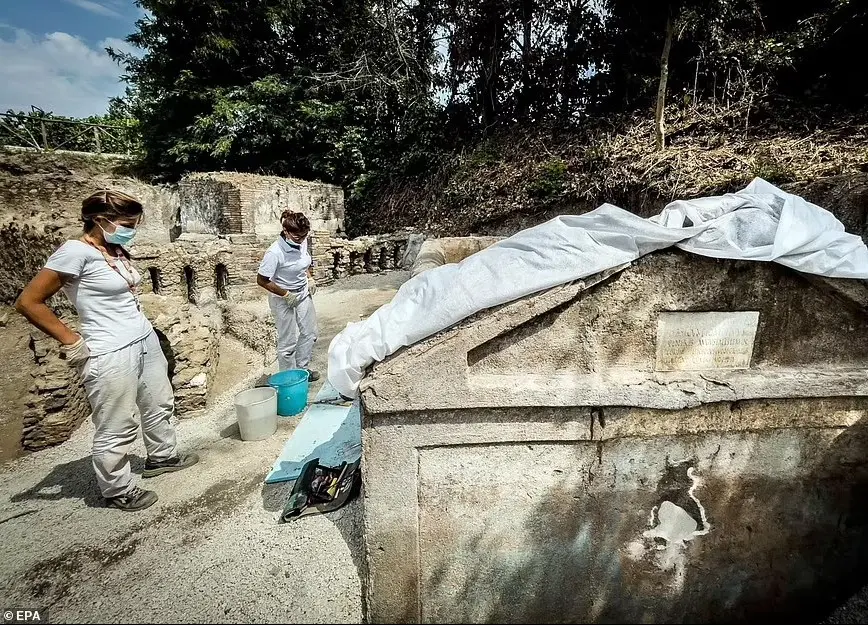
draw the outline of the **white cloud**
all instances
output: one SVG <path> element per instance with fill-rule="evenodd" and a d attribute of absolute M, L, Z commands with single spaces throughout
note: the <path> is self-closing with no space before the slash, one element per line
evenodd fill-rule
<path fill-rule="evenodd" d="M 66 0 L 67 3 L 72 4 L 82 9 L 99 15 L 123 19 L 124 15 L 104 4 L 90 0 Z"/>
<path fill-rule="evenodd" d="M 122 71 L 105 51 L 106 46 L 126 51 L 135 50 L 120 39 L 109 38 L 92 47 L 79 38 L 64 32 L 56 32 L 37 37 L 27 31 L 0 27 L 0 96 L 0 112 L 9 109 L 26 111 L 33 105 L 60 115 L 79 117 L 105 113 L 110 98 L 124 93 L 124 86 L 119 79 Z"/>
<path fill-rule="evenodd" d="M 100 42 L 100 50 L 103 50 L 107 48 L 111 48 L 120 53 L 129 53 L 139 56 L 140 50 L 123 40 L 118 38 L 109 37 Z"/>

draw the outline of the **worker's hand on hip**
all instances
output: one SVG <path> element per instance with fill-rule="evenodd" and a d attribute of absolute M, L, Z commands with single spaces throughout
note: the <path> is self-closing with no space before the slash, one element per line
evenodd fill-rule
<path fill-rule="evenodd" d="M 84 338 L 79 337 L 78 341 L 70 345 L 63 345 L 61 348 L 61 356 L 69 363 L 74 366 L 78 366 L 89 359 L 90 353 L 88 348 L 83 339 Z"/>
<path fill-rule="evenodd" d="M 310 295 L 313 296 L 316 294 L 317 289 L 317 285 L 316 281 L 312 277 L 308 277 L 308 290 Z"/>
<path fill-rule="evenodd" d="M 294 292 L 287 291 L 287 293 L 282 297 L 290 308 L 295 308 L 298 304 L 298 297 Z"/>

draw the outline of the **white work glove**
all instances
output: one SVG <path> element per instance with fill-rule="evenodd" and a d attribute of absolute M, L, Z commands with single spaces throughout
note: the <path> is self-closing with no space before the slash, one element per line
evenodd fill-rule
<path fill-rule="evenodd" d="M 292 308 L 296 307 L 298 304 L 298 297 L 294 292 L 288 291 L 282 298 L 284 299 L 289 307 Z"/>
<path fill-rule="evenodd" d="M 308 277 L 308 287 L 309 293 L 312 297 L 316 294 L 317 288 L 317 284 L 314 278 Z"/>
<path fill-rule="evenodd" d="M 61 348 L 61 355 L 67 362 L 76 367 L 84 363 L 90 356 L 89 350 L 82 337 L 80 337 L 78 341 L 70 345 L 63 345 Z"/>

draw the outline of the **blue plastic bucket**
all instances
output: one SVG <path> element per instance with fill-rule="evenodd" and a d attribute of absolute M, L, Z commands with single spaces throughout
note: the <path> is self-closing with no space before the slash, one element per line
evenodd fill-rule
<path fill-rule="evenodd" d="M 308 374 L 307 370 L 288 370 L 279 372 L 268 379 L 268 384 L 277 391 L 277 414 L 284 417 L 297 415 L 306 408 L 309 388 Z"/>

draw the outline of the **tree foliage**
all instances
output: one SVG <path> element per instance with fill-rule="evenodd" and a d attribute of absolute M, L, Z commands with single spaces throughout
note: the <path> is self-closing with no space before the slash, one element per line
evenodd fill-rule
<path fill-rule="evenodd" d="M 124 65 L 131 88 L 124 102 L 140 126 L 145 163 L 153 172 L 172 177 L 190 170 L 230 169 L 319 179 L 345 186 L 358 198 L 395 180 L 426 176 L 462 149 L 506 126 L 565 128 L 598 123 L 620 113 L 652 112 L 659 93 L 678 106 L 743 106 L 750 114 L 769 102 L 787 100 L 818 106 L 862 107 L 868 88 L 861 43 L 868 32 L 868 7 L 859 0 L 513 0 L 137 0 L 146 13 L 128 39 L 142 54 L 112 53 Z M 661 81 L 661 58 L 668 31 L 672 36 L 666 57 L 665 86 Z"/>

